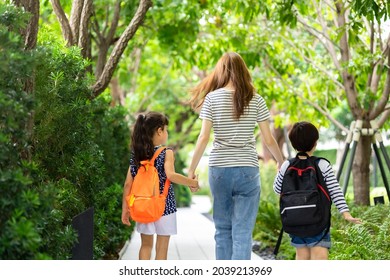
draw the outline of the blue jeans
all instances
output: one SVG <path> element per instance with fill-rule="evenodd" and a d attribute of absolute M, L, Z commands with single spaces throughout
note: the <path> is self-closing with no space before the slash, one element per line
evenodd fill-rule
<path fill-rule="evenodd" d="M 209 167 L 209 181 L 211 190 L 213 197 L 213 217 L 215 225 L 216 257 L 217 260 L 228 260 L 232 259 L 241 260 L 250 260 L 252 249 L 252 234 L 255 223 L 259 205 L 260 195 L 260 176 L 258 167 Z"/>

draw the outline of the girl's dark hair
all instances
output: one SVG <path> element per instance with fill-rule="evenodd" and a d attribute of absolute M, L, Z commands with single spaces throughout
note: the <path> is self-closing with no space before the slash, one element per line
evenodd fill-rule
<path fill-rule="evenodd" d="M 136 165 L 139 165 L 142 160 L 152 159 L 154 153 L 153 136 L 156 131 L 160 128 L 164 129 L 164 128 L 169 122 L 168 118 L 164 115 L 160 113 L 156 112 L 150 112 L 144 115 L 142 113 L 138 116 L 133 129 L 131 145 Z"/>
<path fill-rule="evenodd" d="M 293 148 L 299 152 L 306 152 L 311 151 L 315 144 L 319 138 L 319 133 L 316 127 L 312 124 L 308 122 L 304 121 L 300 122 L 295 123 L 290 131 L 288 136 L 293 147 Z"/>

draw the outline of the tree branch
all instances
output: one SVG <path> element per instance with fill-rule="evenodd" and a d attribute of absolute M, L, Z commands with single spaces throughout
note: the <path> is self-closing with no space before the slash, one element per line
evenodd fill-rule
<path fill-rule="evenodd" d="M 149 41 L 145 40 L 145 42 L 140 47 L 136 47 L 132 52 L 131 56 L 132 58 L 133 63 L 134 61 L 132 68 L 129 64 L 128 72 L 131 73 L 131 85 L 129 91 L 130 94 L 134 93 L 136 91 L 137 85 L 137 76 L 139 69 L 140 64 L 142 55 L 142 51 L 147 43 Z M 125 96 L 127 95 L 125 92 Z"/>
<path fill-rule="evenodd" d="M 141 0 L 138 8 L 132 20 L 124 32 L 119 39 L 112 52 L 106 64 L 102 73 L 95 84 L 92 88 L 93 91 L 92 98 L 95 98 L 101 94 L 105 89 L 108 85 L 123 53 L 128 43 L 134 35 L 138 29 L 145 17 L 147 12 L 152 5 L 152 0 Z"/>
<path fill-rule="evenodd" d="M 383 63 L 387 56 L 388 56 L 390 43 L 390 33 L 386 44 L 386 46 L 384 50 L 383 48 L 383 44 L 382 42 L 380 33 L 381 33 L 380 27 L 378 24 L 378 33 L 380 45 L 380 48 L 382 52 L 382 56 L 372 65 L 372 79 L 370 82 L 370 88 L 371 92 L 375 93 L 377 92 L 380 80 L 380 75 L 377 74 L 378 68 L 383 66 Z"/>
<path fill-rule="evenodd" d="M 390 107 L 386 107 L 378 122 L 377 123 L 379 128 L 381 128 L 386 122 L 390 117 Z"/>
<path fill-rule="evenodd" d="M 74 0 L 72 4 L 71 14 L 70 19 L 70 27 L 72 31 L 74 40 L 73 44 L 76 45 L 78 44 L 79 34 L 79 30 L 81 14 L 83 9 L 84 1 L 85 0 Z"/>
<path fill-rule="evenodd" d="M 99 45 L 103 43 L 104 39 L 103 35 L 100 31 L 99 23 L 95 17 L 93 17 L 91 22 L 93 31 L 95 32 L 97 36 L 95 41 L 97 45 Z"/>
<path fill-rule="evenodd" d="M 280 81 L 288 87 L 292 92 L 306 103 L 310 105 L 322 114 L 333 123 L 343 131 L 347 133 L 348 133 L 348 129 L 339 122 L 334 118 L 331 116 L 332 115 L 316 103 L 306 98 L 293 87 L 289 84 L 286 81 L 275 68 L 266 61 L 265 64 L 276 74 Z"/>
<path fill-rule="evenodd" d="M 119 0 L 115 3 L 114 15 L 111 24 L 110 29 L 107 35 L 107 42 L 111 44 L 111 43 L 113 39 L 118 25 L 120 14 L 121 7 L 120 6 L 121 1 Z"/>
<path fill-rule="evenodd" d="M 374 52 L 375 42 L 374 44 L 375 38 L 375 34 L 374 23 L 372 20 L 370 25 L 369 23 L 370 35 L 370 53 L 373 54 Z M 377 69 L 375 65 L 374 67 L 374 63 L 371 63 L 371 73 L 369 73 L 367 83 L 367 87 L 369 87 L 372 91 L 373 82 L 372 84 L 373 78 L 373 77 L 375 74 Z"/>
<path fill-rule="evenodd" d="M 383 62 L 384 60 L 388 55 L 389 57 L 390 49 L 390 32 L 384 49 L 382 53 L 382 57 L 378 59 L 379 60 L 375 63 L 380 63 L 378 62 L 382 60 Z"/>
<path fill-rule="evenodd" d="M 345 12 L 346 12 L 345 8 L 342 2 L 338 0 L 334 0 L 336 8 L 337 14 L 337 21 L 339 29 L 344 30 L 341 32 L 344 32 L 340 38 L 340 42 L 341 60 L 343 64 L 343 68 L 341 73 L 346 92 L 348 104 L 355 119 L 358 119 L 362 117 L 362 109 L 357 99 L 357 92 L 355 84 L 355 78 L 348 72 L 348 68 L 350 57 L 346 26 Z"/>
<path fill-rule="evenodd" d="M 52 4 L 53 9 L 60 23 L 61 28 L 65 41 L 67 41 L 67 45 L 69 46 L 74 45 L 74 37 L 67 17 L 61 5 L 59 0 L 50 0 Z"/>
<path fill-rule="evenodd" d="M 336 52 L 334 48 L 334 42 L 330 40 L 330 38 L 325 34 L 319 31 L 313 27 L 306 23 L 302 17 L 298 16 L 297 18 L 299 22 L 303 25 L 308 32 L 319 40 L 326 49 L 331 56 L 332 60 L 333 60 L 334 64 L 338 70 L 339 71 L 341 71 L 341 67 L 339 61 L 338 61 Z M 324 41 L 323 37 L 324 38 L 326 39 Z"/>
<path fill-rule="evenodd" d="M 26 0 L 28 1 L 23 1 L 23 5 L 26 11 L 27 11 L 32 14 L 25 31 L 26 31 L 24 35 L 25 37 L 25 50 L 30 50 L 36 48 L 38 30 L 39 26 L 38 21 L 39 23 L 39 14 L 40 4 L 39 0 Z"/>
<path fill-rule="evenodd" d="M 347 64 L 349 62 L 350 58 L 350 52 L 348 43 L 347 30 L 347 26 L 345 16 L 345 9 L 342 5 L 341 1 L 337 0 L 334 0 L 335 2 L 337 13 L 337 18 L 338 26 L 342 31 L 343 33 L 340 39 L 340 43 L 341 59 L 343 63 Z"/>
<path fill-rule="evenodd" d="M 322 29 L 324 36 L 327 40 L 324 42 L 326 48 L 329 52 L 337 69 L 340 71 L 340 63 L 338 59 L 337 60 L 337 56 L 335 48 L 335 43 L 331 40 L 328 32 L 328 28 L 324 19 L 322 15 L 322 7 L 320 7 L 317 5 L 316 4 L 316 0 L 314 0 L 313 3 L 314 6 L 317 12 L 317 15 L 319 19 Z"/>
<path fill-rule="evenodd" d="M 310 58 L 306 56 L 305 55 L 302 50 L 302 48 L 298 47 L 295 43 L 281 35 L 282 34 L 278 34 L 276 35 L 280 37 L 295 50 L 298 51 L 302 58 L 307 62 L 313 66 L 313 67 L 322 72 L 334 82 L 340 89 L 345 90 L 344 85 L 338 81 L 335 77 L 333 77 L 332 73 L 329 72 L 325 69 L 319 66 Z"/>
<path fill-rule="evenodd" d="M 384 87 L 383 93 L 377 104 L 377 106 L 372 110 L 371 111 L 369 115 L 370 120 L 372 120 L 378 117 L 384 110 L 389 100 L 390 92 L 390 55 L 388 58 L 388 62 L 387 69 L 388 67 L 387 74 L 387 75 Z"/>
<path fill-rule="evenodd" d="M 324 0 L 325 4 L 334 12 L 336 12 L 336 10 L 334 6 L 327 0 Z"/>
<path fill-rule="evenodd" d="M 381 28 L 381 27 L 378 21 L 378 37 L 380 46 L 380 50 L 383 51 L 383 45 L 381 31 L 382 33 Z M 390 36 L 390 33 L 389 34 Z"/>
<path fill-rule="evenodd" d="M 80 21 L 79 36 L 78 41 L 78 45 L 81 49 L 81 54 L 82 52 L 83 57 L 86 57 L 89 37 L 88 34 L 89 32 L 88 27 L 89 23 L 89 19 L 92 13 L 92 0 L 84 0 L 84 4 L 82 10 Z"/>

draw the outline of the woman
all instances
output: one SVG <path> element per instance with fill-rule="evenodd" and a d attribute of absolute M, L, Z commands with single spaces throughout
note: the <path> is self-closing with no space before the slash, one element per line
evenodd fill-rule
<path fill-rule="evenodd" d="M 195 171 L 207 145 L 212 128 L 214 132 L 214 141 L 209 160 L 209 182 L 213 198 L 213 217 L 215 225 L 216 259 L 251 259 L 252 233 L 256 218 L 260 197 L 260 174 L 254 134 L 256 123 L 259 125 L 263 140 L 276 160 L 279 167 L 283 162 L 283 156 L 274 138 L 271 133 L 268 120 L 270 116 L 269 111 L 262 97 L 257 94 L 252 83 L 251 77 L 245 63 L 239 54 L 230 51 L 221 57 L 212 73 L 193 89 L 191 103 L 195 110 L 201 107 L 200 116 L 202 120 L 202 128 L 196 144 L 194 155 L 190 164 L 188 177 L 195 178 Z"/>

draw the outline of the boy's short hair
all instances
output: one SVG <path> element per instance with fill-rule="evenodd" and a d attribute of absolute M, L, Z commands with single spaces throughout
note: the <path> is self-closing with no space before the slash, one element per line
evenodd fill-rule
<path fill-rule="evenodd" d="M 319 138 L 319 133 L 316 127 L 312 124 L 310 122 L 302 121 L 303 122 L 298 122 L 294 124 L 289 133 L 288 136 L 293 147 L 293 148 L 299 152 L 307 152 L 312 150 L 315 144 Z"/>

